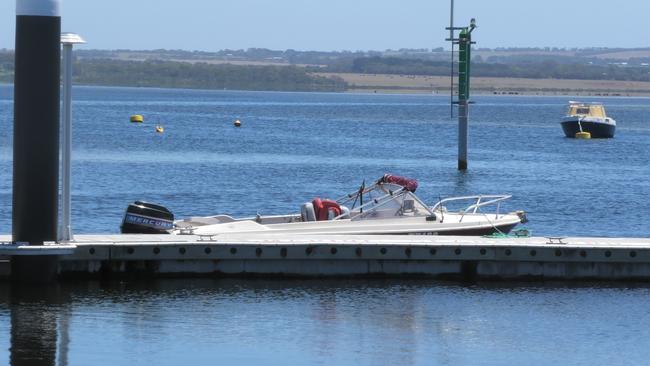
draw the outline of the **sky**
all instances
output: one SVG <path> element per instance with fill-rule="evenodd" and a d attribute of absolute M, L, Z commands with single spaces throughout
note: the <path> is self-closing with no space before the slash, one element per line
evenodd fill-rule
<path fill-rule="evenodd" d="M 80 33 L 87 41 L 86 49 L 175 49 L 209 51 L 232 49 L 258 48 L 332 51 L 380 50 L 406 48 L 450 48 L 445 39 L 448 35 L 450 0 L 236 0 L 232 1 L 218 0 L 61 0 L 62 31 Z M 467 25 L 473 16 L 479 25 L 472 35 L 478 47 L 494 48 L 499 47 L 622 47 L 629 48 L 650 46 L 649 30 L 646 24 L 650 8 L 650 0 L 455 0 L 455 25 Z M 14 49 L 15 29 L 15 0 L 0 0 L 0 48 Z"/>

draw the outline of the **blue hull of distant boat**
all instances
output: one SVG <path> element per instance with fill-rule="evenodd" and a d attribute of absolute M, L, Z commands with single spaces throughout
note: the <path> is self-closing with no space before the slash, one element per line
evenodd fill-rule
<path fill-rule="evenodd" d="M 576 133 L 580 131 L 580 126 L 582 127 L 582 131 L 590 133 L 592 138 L 610 138 L 614 137 L 616 125 L 606 123 L 585 121 L 581 121 L 579 126 L 577 119 L 576 121 L 566 121 L 561 123 L 564 133 L 567 137 L 574 138 Z"/>

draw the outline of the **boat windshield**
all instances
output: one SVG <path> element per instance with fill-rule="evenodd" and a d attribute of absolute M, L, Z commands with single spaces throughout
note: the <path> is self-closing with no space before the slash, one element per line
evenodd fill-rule
<path fill-rule="evenodd" d="M 428 216 L 433 214 L 431 210 L 412 192 L 399 185 L 383 183 L 385 184 L 378 184 L 371 190 L 364 193 L 364 205 L 353 208 L 350 216 L 352 220 L 384 219 L 389 218 Z"/>
<path fill-rule="evenodd" d="M 567 115 L 574 116 L 578 115 L 581 116 L 587 116 L 605 118 L 606 116 L 605 111 L 603 105 L 599 104 L 571 103 L 568 109 Z"/>

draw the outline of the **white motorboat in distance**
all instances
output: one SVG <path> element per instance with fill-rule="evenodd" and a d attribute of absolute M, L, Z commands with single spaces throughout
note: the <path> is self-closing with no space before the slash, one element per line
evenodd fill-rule
<path fill-rule="evenodd" d="M 574 101 L 570 101 L 566 116 L 560 122 L 566 137 L 574 138 L 579 134 L 587 133 L 594 138 L 610 138 L 614 137 L 616 126 L 616 121 L 606 115 L 604 106 L 600 103 L 583 103 Z"/>
<path fill-rule="evenodd" d="M 121 227 L 123 233 L 169 233 L 179 235 L 216 235 L 230 233 L 303 234 L 353 235 L 362 234 L 439 235 L 487 235 L 497 233 L 507 233 L 518 224 L 527 220 L 524 211 L 500 213 L 501 203 L 512 197 L 508 195 L 479 195 L 447 198 L 429 206 L 414 194 L 418 185 L 415 180 L 387 174 L 368 187 L 363 184 L 359 189 L 336 200 L 316 198 L 302 205 L 300 214 L 257 216 L 238 218 L 222 215 L 194 217 L 173 221 L 173 214 L 163 206 L 137 201 L 128 207 Z M 461 209 L 454 210 L 447 207 L 460 205 Z"/>

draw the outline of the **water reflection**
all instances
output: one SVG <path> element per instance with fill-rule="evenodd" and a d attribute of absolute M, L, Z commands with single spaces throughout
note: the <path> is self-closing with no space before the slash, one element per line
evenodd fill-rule
<path fill-rule="evenodd" d="M 64 293 L 59 285 L 37 286 L 30 286 L 17 284 L 11 285 L 6 284 L 0 288 L 2 294 L 1 303 L 8 304 L 10 317 L 10 366 L 32 366 L 67 365 L 67 334 L 61 337 L 62 342 L 58 343 L 59 331 L 67 333 L 66 311 L 63 305 L 69 301 L 68 296 Z"/>
<path fill-rule="evenodd" d="M 629 351 L 637 348 L 624 340 L 635 339 L 650 319 L 645 303 L 650 290 L 646 284 L 636 287 L 574 285 L 468 284 L 422 280 L 364 280 L 170 279 L 164 280 L 86 281 L 43 287 L 14 287 L 0 284 L 0 331 L 0 344 L 7 339 L 9 355 L 0 350 L 0 364 L 22 365 L 151 364 L 161 365 L 194 364 L 341 364 L 405 365 L 470 363 L 478 359 L 492 360 L 492 364 L 522 363 L 530 358 L 535 363 L 582 361 L 610 356 L 594 345 L 603 343 Z M 619 314 L 614 327 L 601 313 L 616 308 Z M 521 352 L 529 347 L 558 351 L 532 355 Z M 581 339 L 576 345 L 570 339 Z M 572 353 L 576 347 L 583 353 Z"/>

